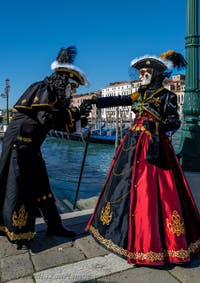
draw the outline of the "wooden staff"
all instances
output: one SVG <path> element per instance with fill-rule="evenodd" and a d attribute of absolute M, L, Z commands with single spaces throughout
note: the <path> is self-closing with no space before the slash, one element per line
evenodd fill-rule
<path fill-rule="evenodd" d="M 78 182 L 76 193 L 73 207 L 73 210 L 75 210 L 78 196 L 81 182 L 83 170 L 84 169 L 85 161 L 87 153 L 89 141 L 91 131 L 91 127 L 89 127 L 88 135 L 87 135 L 85 148 L 82 162 L 81 167 L 81 169 Z"/>

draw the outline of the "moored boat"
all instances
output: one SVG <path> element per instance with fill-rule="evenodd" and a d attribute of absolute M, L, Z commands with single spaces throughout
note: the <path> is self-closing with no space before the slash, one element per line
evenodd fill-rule
<path fill-rule="evenodd" d="M 51 130 L 48 134 L 48 135 L 53 137 L 79 141 L 86 141 L 88 138 L 89 137 L 89 142 L 96 143 L 111 144 L 115 144 L 116 142 L 116 130 L 106 129 L 99 131 L 96 130 L 91 132 L 89 136 L 88 134 L 88 128 L 86 128 L 82 131 L 84 132 L 75 132 L 69 135 L 65 132 L 58 131 L 54 130 Z M 118 141 L 120 141 L 121 137 L 124 136 L 125 133 L 127 129 L 128 128 L 124 129 L 123 128 L 122 134 L 118 136 Z"/>

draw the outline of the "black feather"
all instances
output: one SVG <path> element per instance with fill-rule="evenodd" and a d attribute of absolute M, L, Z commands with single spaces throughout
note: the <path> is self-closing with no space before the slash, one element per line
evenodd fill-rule
<path fill-rule="evenodd" d="M 187 63 L 185 59 L 182 54 L 179 53 L 174 50 L 170 50 L 160 55 L 160 58 L 170 60 L 173 64 L 175 66 L 173 67 L 178 69 L 185 68 Z"/>
<path fill-rule="evenodd" d="M 186 65 L 186 61 L 184 57 L 181 55 L 183 54 L 177 53 L 176 52 L 167 58 L 167 59 L 171 61 L 172 61 L 172 62 L 175 68 L 176 67 L 178 69 L 184 68 Z"/>
<path fill-rule="evenodd" d="M 58 62 L 62 64 L 67 63 L 73 64 L 71 63 L 73 63 L 75 58 L 77 54 L 77 50 L 75 46 L 70 46 L 67 48 L 61 48 L 61 49 L 58 54 L 57 58 L 56 58 Z"/>

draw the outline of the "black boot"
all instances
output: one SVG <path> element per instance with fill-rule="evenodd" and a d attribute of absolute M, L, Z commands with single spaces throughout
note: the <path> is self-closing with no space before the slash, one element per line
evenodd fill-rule
<path fill-rule="evenodd" d="M 75 236 L 76 234 L 75 232 L 65 229 L 62 224 L 61 218 L 58 212 L 54 199 L 49 199 L 45 201 L 40 203 L 40 207 L 39 208 L 44 219 L 46 223 L 48 228 L 47 229 L 46 235 L 49 236 L 69 237 L 71 238 Z"/>
<path fill-rule="evenodd" d="M 0 236 L 6 236 L 6 233 L 2 231 L 0 231 Z"/>
<path fill-rule="evenodd" d="M 30 242 L 26 240 L 22 241 L 24 240 L 20 241 L 18 241 L 17 244 L 17 250 L 29 250 L 30 248 Z"/>

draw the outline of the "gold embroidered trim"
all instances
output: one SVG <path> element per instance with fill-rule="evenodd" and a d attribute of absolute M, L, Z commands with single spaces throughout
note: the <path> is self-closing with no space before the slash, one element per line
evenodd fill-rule
<path fill-rule="evenodd" d="M 183 260 L 187 259 L 189 256 L 200 248 L 200 239 L 195 242 L 196 243 L 191 243 L 187 250 L 181 249 L 176 251 L 174 250 L 163 250 L 165 251 L 159 253 L 151 251 L 146 253 L 138 252 L 129 252 L 113 243 L 111 240 L 106 239 L 102 236 L 100 234 L 98 230 L 91 225 L 89 230 L 97 240 L 107 248 L 119 254 L 129 258 L 130 259 L 143 261 L 147 260 L 152 262 L 157 261 L 162 261 L 169 257 L 179 258 Z"/>
<path fill-rule="evenodd" d="M 49 107 L 52 111 L 54 108 L 54 106 L 58 100 L 57 99 L 56 97 L 55 101 L 50 104 L 33 104 L 29 106 L 17 105 L 16 104 L 13 108 L 17 110 L 18 109 L 22 108 L 23 109 L 33 109 L 35 107 L 42 107 L 40 106 L 45 107 Z M 20 102 L 23 104 L 26 102 L 25 99 Z M 34 102 L 36 102 L 35 100 Z"/>
<path fill-rule="evenodd" d="M 159 123 L 157 121 L 155 124 L 156 127 L 155 132 L 156 135 L 159 135 Z"/>
<path fill-rule="evenodd" d="M 76 113 L 78 109 L 75 107 L 71 107 L 70 110 L 75 113 L 75 111 Z"/>
<path fill-rule="evenodd" d="M 13 232 L 10 232 L 7 227 L 3 226 L 0 226 L 0 231 L 2 231 L 6 233 L 8 237 L 11 241 L 22 240 L 30 240 L 34 238 L 35 232 L 33 232 L 21 233 L 17 234 Z"/>
<path fill-rule="evenodd" d="M 165 254 L 161 252 L 162 253 L 158 253 L 156 252 L 151 251 L 147 253 L 138 252 L 132 253 L 133 252 L 128 253 L 128 258 L 135 260 L 145 261 L 146 260 L 153 262 L 156 261 L 163 261 L 165 258 Z"/>
<path fill-rule="evenodd" d="M 44 103 L 42 104 L 34 104 L 30 105 L 34 108 L 35 107 L 42 107 L 40 106 L 45 107 L 50 107 L 51 111 L 52 110 L 55 108 L 53 107 L 54 105 L 57 101 L 57 99 L 51 104 Z"/>
<path fill-rule="evenodd" d="M 168 251 L 168 255 L 171 257 L 175 257 L 179 258 L 184 259 L 188 257 L 189 257 L 190 252 L 189 254 L 188 250 L 181 249 L 177 251 Z"/>
<path fill-rule="evenodd" d="M 115 244 L 110 240 L 108 240 L 104 238 L 100 235 L 99 231 L 92 226 L 90 226 L 90 229 L 89 229 L 96 239 L 101 243 L 107 248 L 116 252 L 119 254 L 127 257 L 128 253 L 126 249 L 121 248 Z"/>
<path fill-rule="evenodd" d="M 157 107 L 159 107 L 161 102 L 161 101 L 159 97 L 156 98 L 155 97 L 151 98 L 150 100 L 147 100 L 151 103 L 152 103 Z"/>
<path fill-rule="evenodd" d="M 127 173 L 131 171 L 132 169 L 132 167 L 129 168 L 123 172 L 117 173 L 119 172 L 115 172 L 115 169 L 114 166 L 112 172 L 114 176 L 122 176 Z"/>
<path fill-rule="evenodd" d="M 141 115 L 143 112 L 143 110 L 145 110 L 150 113 L 155 117 L 156 114 L 150 112 L 152 111 L 145 107 L 146 102 L 148 102 L 152 103 L 157 107 L 159 106 L 161 102 L 159 98 L 155 98 L 154 96 L 165 88 L 161 87 L 158 89 L 153 91 L 149 97 L 147 97 L 147 90 L 144 94 L 144 97 L 141 96 L 141 93 L 139 96 L 137 93 L 130 96 L 132 99 L 133 100 L 137 100 L 137 102 L 136 103 L 132 105 L 132 110 L 135 111 L 139 112 Z"/>
<path fill-rule="evenodd" d="M 17 110 L 20 109 L 33 109 L 31 108 L 33 107 L 29 106 L 15 105 L 17 106 L 12 107 Z"/>
<path fill-rule="evenodd" d="M 27 102 L 27 100 L 26 99 L 22 99 L 21 103 L 23 104 Z"/>
<path fill-rule="evenodd" d="M 166 223 L 169 230 L 169 231 L 177 236 L 180 236 L 181 234 L 185 234 L 185 230 L 184 223 L 183 219 L 182 219 L 176 210 L 175 209 L 172 213 L 172 218 L 170 223 L 170 221 L 167 217 L 166 222 Z"/>
<path fill-rule="evenodd" d="M 164 88 L 165 87 L 161 87 L 159 88 L 155 91 L 153 90 L 152 94 L 148 97 L 147 98 L 147 93 L 145 90 L 144 98 L 145 103 L 147 101 L 151 101 L 151 100 L 157 93 L 161 92 Z"/>
<path fill-rule="evenodd" d="M 50 193 L 47 195 L 43 195 L 42 197 L 38 197 L 37 200 L 39 202 L 43 200 L 48 200 L 46 199 L 51 198 L 54 196 Z"/>
<path fill-rule="evenodd" d="M 29 143 L 32 142 L 32 138 L 22 137 L 24 136 L 19 136 L 16 138 L 20 141 Z"/>
<path fill-rule="evenodd" d="M 146 129 L 142 124 L 141 126 L 136 124 L 132 126 L 131 125 L 130 130 L 135 131 L 144 131 L 147 135 L 151 136 L 151 132 Z"/>
<path fill-rule="evenodd" d="M 127 152 L 135 148 L 135 144 L 134 146 L 130 146 L 126 148 L 125 147 L 125 143 L 123 143 L 122 147 L 122 151 L 125 152 Z"/>
<path fill-rule="evenodd" d="M 70 78 L 71 77 L 75 77 L 74 76 L 78 78 L 80 81 L 80 83 L 84 85 L 85 82 L 84 79 L 77 71 L 67 68 L 59 67 L 61 68 L 57 68 L 56 70 L 57 72 L 62 71 L 60 72 L 65 72 L 69 73 Z"/>
<path fill-rule="evenodd" d="M 71 122 L 67 125 L 71 128 L 75 127 L 74 126 L 74 119 L 73 119 L 71 111 L 67 109 L 69 115 L 70 121 Z"/>
<path fill-rule="evenodd" d="M 39 100 L 38 95 L 37 97 L 36 95 L 33 101 L 34 102 L 40 101 Z"/>
<path fill-rule="evenodd" d="M 151 111 L 146 107 L 144 105 L 142 106 L 143 110 L 144 110 L 149 113 L 155 118 L 160 121 L 161 121 L 161 118 L 155 114 L 155 113 Z"/>
<path fill-rule="evenodd" d="M 67 124 L 65 124 L 66 130 L 67 135 L 69 136 L 70 132 Z"/>
<path fill-rule="evenodd" d="M 34 103 L 30 106 L 35 107 L 41 106 L 44 107 L 42 106 L 49 107 L 50 107 L 51 110 L 54 109 L 54 105 L 57 103 L 58 99 L 56 97 L 55 100 L 50 104 L 47 103 L 43 104 L 34 104 Z M 36 101 L 33 102 L 37 102 L 39 99 Z"/>
<path fill-rule="evenodd" d="M 25 226 L 26 226 L 28 216 L 28 212 L 26 212 L 25 207 L 26 206 L 22 205 L 17 213 L 15 210 L 12 217 L 12 224 L 14 227 L 18 227 L 20 229 Z"/>
<path fill-rule="evenodd" d="M 103 224 L 104 225 L 109 225 L 112 219 L 113 215 L 113 213 L 111 211 L 111 206 L 110 202 L 107 202 L 106 206 L 102 208 L 100 216 L 100 220 Z"/>

